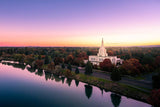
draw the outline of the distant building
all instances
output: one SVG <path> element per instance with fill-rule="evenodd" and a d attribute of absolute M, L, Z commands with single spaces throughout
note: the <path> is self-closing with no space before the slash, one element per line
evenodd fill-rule
<path fill-rule="evenodd" d="M 112 64 L 118 65 L 116 64 L 122 64 L 122 62 L 123 60 L 119 58 L 116 57 L 118 56 L 108 56 L 108 55 L 105 48 L 103 43 L 103 39 L 102 38 L 101 48 L 100 46 L 99 51 L 96 57 L 96 55 L 90 55 L 89 57 L 89 61 L 94 65 L 99 65 L 99 63 L 104 61 L 106 59 L 110 59 Z M 86 60 L 85 59 L 84 63 L 88 62 Z"/>

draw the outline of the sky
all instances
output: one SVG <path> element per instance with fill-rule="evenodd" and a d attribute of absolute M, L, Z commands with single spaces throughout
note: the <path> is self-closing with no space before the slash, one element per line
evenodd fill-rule
<path fill-rule="evenodd" d="M 156 45 L 160 45 L 160 0 L 0 0 L 0 46 L 40 46 L 77 47 L 91 47 L 100 46 L 102 38 L 104 39 L 104 46 L 137 46 Z"/>

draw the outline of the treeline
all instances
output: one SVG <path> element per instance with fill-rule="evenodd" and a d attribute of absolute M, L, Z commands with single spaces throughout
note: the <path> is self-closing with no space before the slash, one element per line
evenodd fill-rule
<path fill-rule="evenodd" d="M 95 55 L 99 52 L 98 51 L 99 48 L 91 48 L 83 47 L 85 48 L 79 47 L 1 47 L 0 50 L 0 56 L 3 58 L 12 58 L 17 61 L 22 62 L 26 62 L 32 65 L 33 61 L 35 61 L 34 63 L 40 64 L 53 64 L 58 65 L 61 63 L 69 64 L 79 66 L 85 66 L 84 61 L 82 60 L 87 60 L 89 55 Z M 124 60 L 123 64 L 119 67 L 120 71 L 124 74 L 131 75 L 136 75 L 141 74 L 147 72 L 151 72 L 156 70 L 159 69 L 160 65 L 160 47 L 115 47 L 111 48 L 111 47 L 106 49 L 109 56 L 116 56 Z M 93 65 L 92 64 L 93 68 L 100 69 L 108 71 L 112 71 L 114 67 L 113 66 L 110 61 L 109 61 L 104 60 L 100 65 L 100 66 Z"/>

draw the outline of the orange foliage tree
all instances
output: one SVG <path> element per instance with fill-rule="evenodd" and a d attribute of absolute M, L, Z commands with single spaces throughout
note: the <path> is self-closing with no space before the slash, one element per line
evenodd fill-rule
<path fill-rule="evenodd" d="M 124 61 L 121 67 L 122 69 L 126 71 L 127 74 L 135 75 L 140 74 L 143 70 L 143 68 L 138 59 L 132 58 L 128 60 L 126 60 Z"/>
<path fill-rule="evenodd" d="M 100 68 L 103 70 L 111 72 L 114 66 L 112 64 L 110 60 L 111 59 L 106 59 L 102 62 L 100 62 Z"/>
<path fill-rule="evenodd" d="M 150 97 L 148 98 L 148 102 L 152 104 L 153 105 L 155 106 L 153 107 L 160 107 L 160 89 L 156 90 L 152 90 Z"/>
<path fill-rule="evenodd" d="M 44 61 L 42 60 L 36 60 L 35 64 L 38 69 L 41 69 L 44 63 Z"/>

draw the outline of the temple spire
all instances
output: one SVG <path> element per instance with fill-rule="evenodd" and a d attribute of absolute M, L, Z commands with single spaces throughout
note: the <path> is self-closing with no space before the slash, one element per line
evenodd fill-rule
<path fill-rule="evenodd" d="M 101 47 L 104 47 L 103 41 L 103 37 L 102 39 L 102 42 Z"/>

